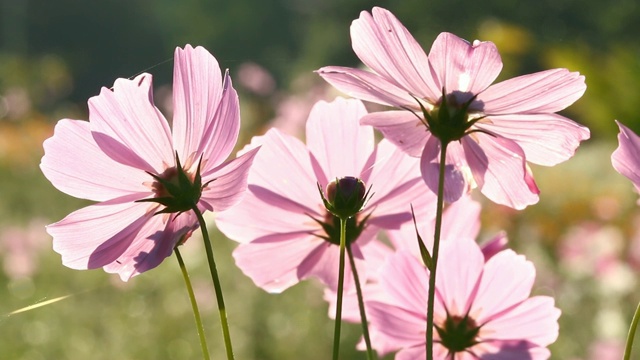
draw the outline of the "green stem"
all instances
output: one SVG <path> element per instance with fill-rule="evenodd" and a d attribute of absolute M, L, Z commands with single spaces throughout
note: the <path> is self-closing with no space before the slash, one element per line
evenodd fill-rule
<path fill-rule="evenodd" d="M 640 302 L 634 314 L 628 335 L 623 360 L 629 360 L 630 358 L 632 348 L 636 330 L 640 319 Z"/>
<path fill-rule="evenodd" d="M 203 359 L 207 360 L 210 359 L 202 322 L 196 299 L 187 270 L 179 250 L 177 246 L 174 250 L 183 276 L 188 293 L 192 308 L 196 324 L 201 346 L 202 351 L 203 355 Z"/>
<path fill-rule="evenodd" d="M 367 357 L 369 360 L 373 360 L 374 358 L 370 337 L 368 329 L 368 323 L 365 309 L 363 299 L 362 291 L 358 274 L 353 255 L 351 249 L 350 245 L 346 247 L 346 248 L 355 283 L 358 302 L 361 320 L 363 335 L 365 341 L 367 352 Z"/>
<path fill-rule="evenodd" d="M 446 157 L 446 150 L 448 142 L 441 145 L 439 172 L 438 190 L 437 195 L 437 204 L 435 224 L 434 239 L 432 254 L 432 267 L 430 270 L 428 295 L 427 314 L 426 337 L 426 356 L 427 360 L 433 360 L 433 343 L 434 321 L 434 309 L 436 278 L 436 273 L 438 258 L 442 223 L 442 219 L 444 200 L 444 189 Z"/>
<path fill-rule="evenodd" d="M 221 324 L 225 345 L 226 352 L 228 360 L 233 360 L 234 358 L 230 334 L 225 305 L 221 287 L 210 240 L 205 221 L 201 212 L 195 205 L 192 209 L 197 217 L 202 233 L 208 261 L 214 287 L 217 301 Z"/>
<path fill-rule="evenodd" d="M 340 218 L 340 248 L 339 273 L 337 295 L 336 310 L 334 334 L 333 355 L 333 360 L 338 360 L 340 337 L 342 311 L 343 293 L 345 258 L 346 238 L 346 229 L 347 219 Z"/>

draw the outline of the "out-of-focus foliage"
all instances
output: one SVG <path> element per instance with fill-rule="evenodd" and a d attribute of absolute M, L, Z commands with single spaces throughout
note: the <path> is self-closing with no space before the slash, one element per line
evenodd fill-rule
<path fill-rule="evenodd" d="M 41 224 L 55 221 L 87 203 L 64 195 L 52 187 L 37 169 L 44 139 L 51 135 L 55 121 L 64 118 L 87 119 L 87 99 L 119 77 L 130 77 L 144 71 L 154 74 L 155 100 L 170 119 L 171 104 L 170 89 L 173 48 L 189 43 L 206 46 L 229 69 L 241 99 L 243 127 L 239 147 L 274 124 L 298 136 L 311 106 L 318 99 L 331 100 L 337 93 L 311 71 L 325 65 L 358 66 L 358 61 L 350 48 L 349 25 L 361 12 L 377 5 L 390 9 L 426 48 L 441 31 L 452 32 L 464 38 L 495 41 L 504 61 L 502 79 L 555 67 L 565 67 L 586 75 L 588 92 L 565 114 L 590 127 L 594 140 L 579 149 L 576 158 L 551 169 L 533 168 L 542 191 L 540 203 L 519 213 L 486 202 L 483 217 L 484 234 L 506 229 L 513 247 L 534 261 L 539 275 L 536 293 L 553 295 L 563 312 L 559 341 L 551 347 L 554 359 L 604 359 L 607 351 L 618 349 L 640 294 L 636 289 L 640 258 L 640 217 L 631 185 L 611 168 L 609 157 L 615 146 L 616 118 L 640 132 L 640 116 L 636 113 L 640 90 L 640 5 L 634 0 L 595 1 L 557 0 L 525 1 L 499 0 L 402 1 L 274 0 L 203 1 L 137 0 L 84 1 L 76 0 L 0 0 L 0 265 L 0 359 L 176 359 L 199 358 L 199 349 L 188 300 L 174 259 L 126 284 L 102 271 L 73 271 L 62 266 Z M 276 296 L 259 291 L 233 264 L 230 252 L 234 245 L 217 233 L 214 243 L 228 303 L 233 340 L 240 359 L 326 359 L 330 351 L 333 322 L 327 318 L 321 290 L 310 281 Z M 214 300 L 198 237 L 189 240 L 183 253 L 194 278 L 201 303 L 213 358 L 221 357 L 223 349 Z M 346 324 L 343 344 L 344 358 L 365 358 L 364 353 L 354 351 L 360 327 Z M 47 306 L 7 317 L 14 310 L 64 295 L 73 296 Z"/>

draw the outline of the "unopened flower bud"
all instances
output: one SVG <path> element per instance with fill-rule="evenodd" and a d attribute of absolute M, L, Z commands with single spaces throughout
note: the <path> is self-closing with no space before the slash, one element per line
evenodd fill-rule
<path fill-rule="evenodd" d="M 323 201 L 328 211 L 340 218 L 346 219 L 351 217 L 358 213 L 363 207 L 367 199 L 368 192 L 364 183 L 358 178 L 348 176 L 334 180 L 327 185 L 326 190 L 326 199 L 323 194 Z"/>

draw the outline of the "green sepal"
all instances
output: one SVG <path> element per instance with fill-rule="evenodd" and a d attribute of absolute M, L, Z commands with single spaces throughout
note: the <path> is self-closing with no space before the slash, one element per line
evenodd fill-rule
<path fill-rule="evenodd" d="M 414 211 L 412 204 L 411 206 L 412 217 L 416 234 L 421 256 L 424 263 L 429 271 L 432 271 L 433 266 L 433 262 L 432 258 L 421 237 L 418 231 L 417 224 Z"/>

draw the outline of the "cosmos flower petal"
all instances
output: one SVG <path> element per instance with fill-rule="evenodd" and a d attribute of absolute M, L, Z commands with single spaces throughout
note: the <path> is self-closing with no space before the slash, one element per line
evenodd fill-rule
<path fill-rule="evenodd" d="M 256 148 L 213 169 L 206 173 L 202 174 L 203 185 L 209 183 L 203 189 L 200 201 L 208 210 L 215 211 L 223 211 L 236 204 L 240 201 L 247 188 L 247 180 L 252 163 L 260 148 Z"/>
<path fill-rule="evenodd" d="M 62 119 L 56 124 L 53 136 L 44 142 L 45 154 L 42 159 L 40 167 L 47 179 L 58 189 L 74 197 L 97 201 L 104 201 L 136 193 L 141 193 L 140 198 L 151 196 L 151 190 L 143 184 L 152 180 L 149 175 L 139 170 L 115 161 L 104 153 L 97 145 L 91 135 L 89 122 L 77 120 Z"/>
<path fill-rule="evenodd" d="M 313 277 L 317 278 L 333 292 L 337 292 L 339 276 L 339 246 L 335 245 L 331 245 L 325 242 L 321 245 L 309 256 L 301 263 L 298 269 L 299 278 L 303 279 Z M 343 287 L 345 291 L 349 291 L 355 287 L 351 267 L 348 260 L 345 260 L 344 281 Z M 356 257 L 355 260 L 359 275 L 366 279 L 366 274 L 363 273 L 365 267 L 362 260 Z M 351 248 L 359 246 L 354 243 Z M 352 249 L 355 252 L 360 250 Z"/>
<path fill-rule="evenodd" d="M 132 277 L 157 267 L 162 261 L 171 255 L 178 242 L 180 242 L 185 236 L 188 237 L 192 231 L 198 228 L 198 220 L 193 212 L 186 212 L 177 216 L 157 215 L 148 220 L 134 242 L 132 242 L 117 260 L 105 266 L 104 270 L 109 273 L 118 273 L 123 281 L 127 281 Z"/>
<path fill-rule="evenodd" d="M 517 340 L 515 341 L 492 341 L 484 342 L 476 346 L 477 350 L 476 351 L 482 353 L 482 359 L 491 360 L 520 360 L 524 359 L 531 360 L 548 360 L 551 354 L 548 349 L 538 346 L 526 340 Z M 469 359 L 476 360 L 475 356 Z"/>
<path fill-rule="evenodd" d="M 257 286 L 271 293 L 279 293 L 299 282 L 301 278 L 298 268 L 303 261 L 320 247 L 324 245 L 324 240 L 303 232 L 298 233 L 276 234 L 257 239 L 249 244 L 241 244 L 234 250 L 233 255 L 236 263 L 243 273 L 252 279 Z"/>
<path fill-rule="evenodd" d="M 116 161 L 128 166 L 155 173 L 161 173 L 166 167 L 175 165 L 173 149 L 169 127 L 165 118 L 153 104 L 152 95 L 152 77 L 148 74 L 142 74 L 132 80 L 126 79 L 117 79 L 112 89 L 102 88 L 100 95 L 93 97 L 88 101 L 89 107 L 90 127 L 94 139 L 103 152 Z"/>
<path fill-rule="evenodd" d="M 445 209 L 443 216 L 442 227 L 442 239 L 456 240 L 460 238 L 476 238 L 480 231 L 480 219 L 481 207 L 480 203 L 474 200 L 470 196 L 465 195 Z M 433 230 L 429 233 L 433 234 Z"/>
<path fill-rule="evenodd" d="M 495 45 L 490 42 L 475 42 L 471 44 L 453 34 L 444 32 L 437 37 L 432 46 L 429 56 L 430 63 L 439 80 L 441 93 L 443 87 L 447 93 L 463 93 L 456 97 L 460 103 L 467 101 L 474 95 L 486 89 L 498 76 L 502 68 L 502 61 Z"/>
<path fill-rule="evenodd" d="M 233 240 L 244 243 L 275 233 L 310 233 L 318 231 L 320 227 L 306 212 L 305 207 L 267 189 L 256 185 L 249 185 L 247 193 L 238 205 L 217 214 L 216 219 L 216 224 L 220 231 Z M 260 216 L 256 216 L 256 209 L 262 209 Z"/>
<path fill-rule="evenodd" d="M 113 204 L 105 202 L 79 209 L 58 222 L 47 226 L 47 231 L 53 238 L 53 249 L 61 255 L 63 264 L 68 267 L 75 269 L 93 269 L 102 267 L 118 260 L 123 253 L 144 234 L 147 222 L 153 217 L 153 206 L 143 203 L 135 203 L 130 201 Z"/>
<path fill-rule="evenodd" d="M 404 107 L 413 107 L 417 103 L 406 90 L 399 87 L 385 78 L 377 74 L 364 70 L 344 67 L 332 66 L 327 66 L 316 71 L 325 80 L 337 89 L 350 96 L 359 99 L 391 106 Z"/>
<path fill-rule="evenodd" d="M 632 181 L 636 189 L 640 190 L 640 138 L 631 130 L 620 122 L 616 121 L 617 124 L 620 130 L 618 137 L 619 146 L 612 154 L 611 158 L 612 164 L 615 170 Z"/>
<path fill-rule="evenodd" d="M 457 142 L 452 142 L 447 145 L 444 185 L 444 201 L 450 203 L 455 202 L 470 191 L 472 186 L 469 181 L 469 175 L 463 171 L 469 168 L 462 146 Z M 421 158 L 420 168 L 422 176 L 426 184 L 437 195 L 439 183 L 440 159 L 440 153 L 441 143 L 436 137 L 431 136 L 424 148 Z"/>
<path fill-rule="evenodd" d="M 204 158 L 208 159 L 207 164 L 203 167 L 203 171 L 220 164 L 230 155 L 236 144 L 240 130 L 240 110 L 238 94 L 232 85 L 232 81 L 227 70 L 225 73 L 222 98 L 212 121 L 208 122 L 207 127 L 203 135 L 202 150 L 204 154 Z"/>
<path fill-rule="evenodd" d="M 560 310 L 555 307 L 553 298 L 545 296 L 536 296 L 525 300 L 516 306 L 488 321 L 482 329 L 479 335 L 484 339 L 491 340 L 495 340 L 524 339 L 538 346 L 545 347 L 556 341 L 559 333 L 558 319 L 560 315 Z"/>
<path fill-rule="evenodd" d="M 572 104 L 582 96 L 586 89 L 585 78 L 576 72 L 570 72 L 566 69 L 551 69 L 506 80 L 491 86 L 477 96 L 476 101 L 483 103 L 483 113 L 492 115 L 511 114 L 528 114 L 553 113 L 564 109 Z"/>
<path fill-rule="evenodd" d="M 428 133 L 425 126 L 416 115 L 408 111 L 382 111 L 368 114 L 362 118 L 361 124 L 373 126 L 383 134 L 385 138 L 400 148 L 409 155 L 415 157 L 419 157 L 422 153 L 424 147 L 430 137 L 430 133 Z"/>
<path fill-rule="evenodd" d="M 429 278 L 427 270 L 417 258 L 407 251 L 400 250 L 388 258 L 380 271 L 386 275 L 379 280 L 389 296 L 393 299 L 396 305 L 407 310 L 416 311 L 424 307 L 427 302 L 427 288 L 423 284 L 428 284 Z"/>
<path fill-rule="evenodd" d="M 338 97 L 331 103 L 320 101 L 314 105 L 309 115 L 306 126 L 307 147 L 323 174 L 319 174 L 316 170 L 316 175 L 320 181 L 320 185 L 324 187 L 329 182 L 341 177 L 350 176 L 359 177 L 370 155 L 374 149 L 374 139 L 373 128 L 366 126 L 361 126 L 358 121 L 344 121 L 345 118 L 354 119 L 361 119 L 367 112 L 361 101 L 352 99 L 345 99 Z M 341 131 L 336 131 L 339 127 Z"/>
<path fill-rule="evenodd" d="M 351 29 L 351 34 L 353 49 L 363 63 L 389 81 L 394 82 L 401 88 L 408 89 L 410 93 L 417 97 L 430 99 L 436 101 L 441 95 L 441 86 L 434 81 L 428 59 L 424 51 L 409 32 L 390 11 L 382 8 L 374 7 L 371 14 L 365 11 L 361 12 L 359 19 L 352 22 Z"/>
<path fill-rule="evenodd" d="M 474 303 L 471 315 L 481 324 L 489 321 L 498 314 L 522 302 L 528 298 L 534 282 L 536 273 L 533 264 L 525 259 L 524 256 L 518 255 L 511 250 L 506 250 L 497 254 L 487 261 Z M 503 270 L 509 268 L 509 273 Z"/>
<path fill-rule="evenodd" d="M 537 203 L 538 199 L 538 192 L 532 177 L 527 169 L 524 152 L 516 143 L 506 138 L 496 137 L 482 133 L 475 133 L 477 141 L 467 137 L 463 138 L 462 142 L 468 165 L 478 186 L 484 195 L 493 201 L 517 209 L 522 209 L 529 205 Z"/>
<path fill-rule="evenodd" d="M 505 232 L 500 232 L 495 236 L 482 244 L 481 249 L 485 258 L 485 262 L 487 261 L 495 255 L 500 252 L 507 249 L 508 242 L 508 238 Z"/>
<path fill-rule="evenodd" d="M 240 114 L 237 94 L 232 85 L 228 71 L 226 71 L 223 82 L 219 65 L 215 58 L 205 49 L 201 47 L 193 48 L 188 44 L 184 50 L 178 48 L 175 53 L 174 60 L 176 65 L 174 69 L 174 120 L 173 125 L 175 146 L 184 164 L 191 165 L 197 162 L 201 155 L 207 160 L 203 167 L 203 172 L 219 165 L 227 158 L 233 149 L 238 137 L 240 126 Z"/>
<path fill-rule="evenodd" d="M 447 309 L 450 314 L 466 314 L 473 303 L 477 284 L 480 279 L 484 265 L 484 257 L 474 240 L 467 238 L 463 238 L 456 241 L 442 241 L 440 258 L 448 260 L 439 262 L 436 280 L 436 287 Z"/>
<path fill-rule="evenodd" d="M 478 127 L 515 141 L 522 149 L 526 156 L 526 160 L 539 165 L 552 166 L 565 161 L 572 157 L 580 143 L 590 137 L 589 129 L 569 119 L 557 114 L 513 114 L 509 115 L 491 115 L 488 123 L 477 123 Z"/>
<path fill-rule="evenodd" d="M 390 341 L 374 344 L 380 355 L 402 348 L 420 345 L 424 346 L 424 338 L 426 315 L 417 313 L 413 311 L 376 301 L 366 301 L 368 313 L 368 317 L 376 333 L 380 333 L 384 338 L 388 338 Z"/>

